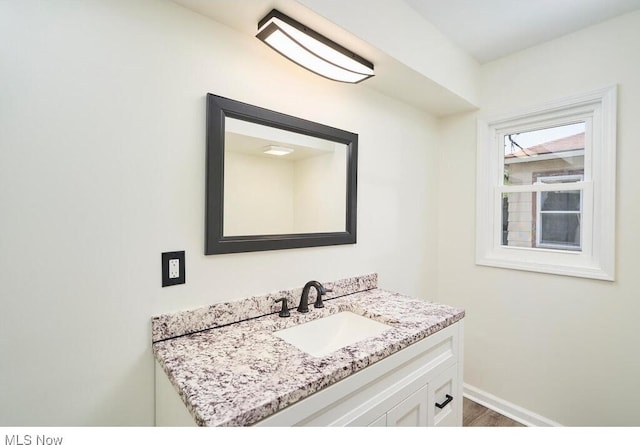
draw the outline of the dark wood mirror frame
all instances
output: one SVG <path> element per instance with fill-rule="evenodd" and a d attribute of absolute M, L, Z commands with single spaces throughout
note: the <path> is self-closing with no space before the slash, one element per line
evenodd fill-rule
<path fill-rule="evenodd" d="M 207 98 L 206 133 L 206 201 L 205 224 L 205 255 L 324 246 L 356 243 L 357 183 L 357 169 L 358 135 L 356 134 L 292 116 L 269 110 L 208 93 Z M 341 232 L 282 234 L 270 235 L 223 236 L 225 129 L 225 117 L 237 119 L 328 140 L 346 145 L 347 155 L 347 168 L 345 222 L 345 230 Z"/>

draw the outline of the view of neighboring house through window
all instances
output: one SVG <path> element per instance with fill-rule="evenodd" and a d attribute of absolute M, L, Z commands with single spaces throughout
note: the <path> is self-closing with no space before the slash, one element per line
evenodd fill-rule
<path fill-rule="evenodd" d="M 504 181 L 502 213 L 503 232 L 502 245 L 506 246 L 581 251 L 582 230 L 583 192 L 586 122 L 579 122 L 569 124 L 504 135 L 504 156 L 503 173 Z"/>

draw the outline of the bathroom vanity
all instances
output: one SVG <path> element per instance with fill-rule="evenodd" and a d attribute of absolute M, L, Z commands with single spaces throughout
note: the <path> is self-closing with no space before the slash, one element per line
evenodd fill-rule
<path fill-rule="evenodd" d="M 329 426 L 456 426 L 462 424 L 462 376 L 463 310 L 418 299 L 377 288 L 377 276 L 372 274 L 323 284 L 334 291 L 325 295 L 324 308 L 309 307 L 309 313 L 296 312 L 302 289 L 294 289 L 152 318 L 153 350 L 156 360 L 156 425 L 245 426 L 286 426 L 290 425 Z M 281 297 L 289 303 L 291 317 L 279 317 Z"/>

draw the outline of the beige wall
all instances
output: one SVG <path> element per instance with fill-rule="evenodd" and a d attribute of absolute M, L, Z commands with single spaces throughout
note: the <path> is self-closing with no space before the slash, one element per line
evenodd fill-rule
<path fill-rule="evenodd" d="M 346 146 L 342 145 L 332 152 L 304 159 L 296 162 L 295 175 L 294 231 L 299 232 L 345 232 L 346 224 L 345 210 L 346 206 L 347 174 L 347 157 Z"/>
<path fill-rule="evenodd" d="M 274 234 L 281 233 L 292 233 L 294 229 L 294 201 L 295 163 L 275 158 L 267 158 L 239 153 L 228 150 L 225 154 L 224 181 L 224 217 L 223 232 L 225 236 Z"/>
<path fill-rule="evenodd" d="M 0 2 L 0 262 L 2 318 L 0 325 L 0 425 L 149 425 L 153 423 L 153 361 L 150 342 L 151 315 L 300 286 L 312 278 L 322 281 L 378 271 L 380 286 L 426 298 L 435 298 L 436 249 L 437 121 L 428 115 L 369 90 L 366 86 L 332 83 L 294 66 L 252 36 L 245 36 L 169 2 L 113 0 L 108 2 Z M 359 133 L 358 243 L 353 245 L 204 257 L 205 129 L 205 95 L 209 92 Z M 161 288 L 161 251 L 186 250 L 186 285 Z"/>
<path fill-rule="evenodd" d="M 481 116 L 486 118 L 613 84 L 619 84 L 618 110 L 617 277 L 614 283 L 478 266 L 474 265 L 475 141 L 476 115 L 471 113 L 442 120 L 443 138 L 440 163 L 440 184 L 438 270 L 438 297 L 440 301 L 464 307 L 467 311 L 465 339 L 465 383 L 552 420 L 567 425 L 640 425 L 637 407 L 640 402 L 640 390 L 637 383 L 640 367 L 638 316 L 640 312 L 638 261 L 640 238 L 636 223 L 640 217 L 640 181 L 638 177 L 640 128 L 637 124 L 640 110 L 640 13 L 633 13 L 483 66 L 481 80 Z"/>
<path fill-rule="evenodd" d="M 328 232 L 339 232 L 345 230 L 346 189 L 346 152 L 343 148 L 337 151 L 297 160 L 251 155 L 229 151 L 225 152 L 225 169 L 224 236 Z"/>

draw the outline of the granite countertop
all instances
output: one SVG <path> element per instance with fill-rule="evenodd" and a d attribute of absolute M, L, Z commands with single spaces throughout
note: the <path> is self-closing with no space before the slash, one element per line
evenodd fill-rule
<path fill-rule="evenodd" d="M 310 304 L 310 312 L 302 314 L 293 309 L 289 318 L 282 318 L 274 313 L 173 338 L 157 340 L 153 346 L 154 355 L 176 389 L 197 424 L 203 426 L 248 426 L 396 352 L 464 318 L 464 310 L 432 303 L 376 288 L 325 300 L 325 308 L 316 309 Z M 392 327 L 381 334 L 346 347 L 319 358 L 307 354 L 274 335 L 275 331 L 347 310 L 387 324 Z"/>

